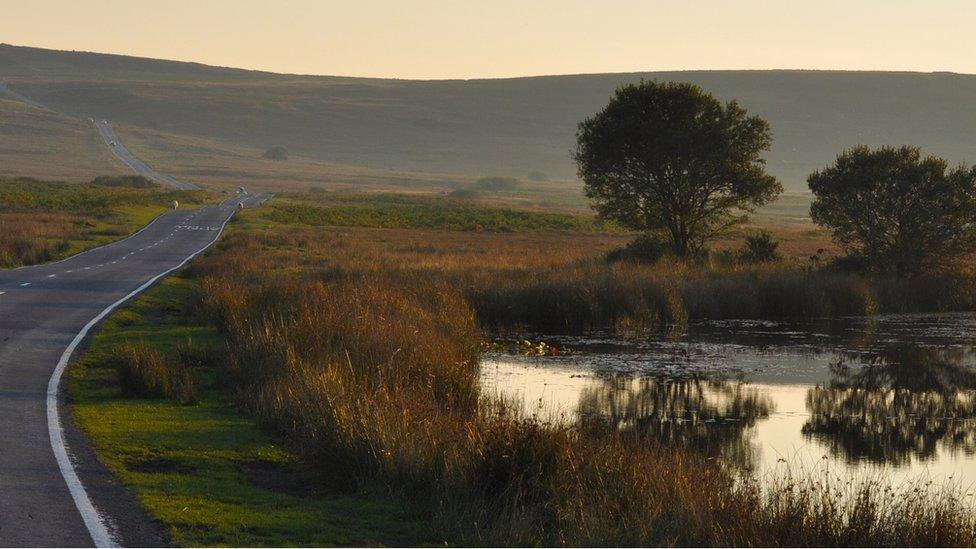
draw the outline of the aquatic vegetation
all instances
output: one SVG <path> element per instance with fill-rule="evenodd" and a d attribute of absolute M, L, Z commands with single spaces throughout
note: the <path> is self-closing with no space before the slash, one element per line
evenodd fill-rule
<path fill-rule="evenodd" d="M 511 271 L 491 272 L 483 279 L 469 266 L 457 270 L 409 267 L 387 262 L 360 249 L 318 236 L 313 246 L 296 246 L 306 235 L 285 233 L 235 234 L 191 270 L 202 286 L 198 310 L 222 329 L 230 341 L 228 370 L 242 407 L 285 438 L 310 469 L 336 486 L 384 491 L 428 512 L 432 527 L 444 541 L 482 545 L 887 545 L 907 544 L 976 545 L 976 518 L 953 490 L 893 498 L 873 485 L 825 489 L 815 479 L 799 478 L 771 492 L 698 451 L 668 445 L 640 430 L 623 430 L 595 420 L 584 426 L 556 425 L 522 415 L 509 403 L 485 399 L 477 387 L 477 361 L 483 336 L 478 322 L 484 310 L 471 298 L 473 283 L 498 282 Z M 566 311 L 590 302 L 596 287 L 623 278 L 636 287 L 651 272 L 661 279 L 668 273 L 622 267 L 619 273 L 603 265 L 608 274 L 592 286 L 551 285 L 551 298 L 562 297 L 555 289 L 571 291 Z M 691 388 L 660 403 L 646 391 L 634 401 L 660 404 L 706 397 L 701 388 Z M 761 415 L 766 408 L 753 394 L 727 392 L 723 395 Z M 677 314 L 684 287 L 674 282 L 666 314 Z M 692 267 L 671 265 L 694 283 L 705 284 L 708 278 Z M 582 282 L 588 266 L 564 281 Z M 691 441 L 696 435 L 691 431 L 672 434 Z M 615 311 L 608 299 L 597 312 Z"/>

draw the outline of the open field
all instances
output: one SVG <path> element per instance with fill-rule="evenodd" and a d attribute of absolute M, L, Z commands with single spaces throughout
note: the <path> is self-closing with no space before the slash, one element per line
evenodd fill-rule
<path fill-rule="evenodd" d="M 296 194 L 267 209 L 245 211 L 226 240 L 184 274 L 114 318 L 71 378 L 76 414 L 104 459 L 140 496 L 141 502 L 185 543 L 405 543 L 589 545 L 593 544 L 766 545 L 969 545 L 976 542 L 976 520 L 951 490 L 883 501 L 880 485 L 833 486 L 799 476 L 765 492 L 747 477 L 687 450 L 660 446 L 635 434 L 619 435 L 596 424 L 562 427 L 524 417 L 504 402 L 491 402 L 477 390 L 477 360 L 487 327 L 511 328 L 572 318 L 626 329 L 680 321 L 692 315 L 738 315 L 769 297 L 788 314 L 809 306 L 865 307 L 883 283 L 808 267 L 795 258 L 774 266 L 695 265 L 666 262 L 647 266 L 606 264 L 601 255 L 625 243 L 626 234 L 513 225 L 509 231 L 451 230 L 455 221 L 414 226 L 327 226 L 282 216 L 300 198 Z M 301 200 L 313 209 L 359 202 L 365 208 L 417 206 L 417 199 L 338 196 Z M 247 462 L 271 462 L 281 485 L 261 486 Z M 424 517 L 405 517 L 374 503 L 377 494 Z M 297 478 L 312 493 L 298 503 L 286 488 Z M 742 295 L 726 309 L 715 309 L 708 296 Z M 372 519 L 343 522 L 345 505 Z M 172 393 L 152 387 L 187 386 L 197 389 Z M 302 520 L 295 538 L 282 535 Z M 919 307 L 942 307 L 920 296 Z M 221 494 L 216 502 L 200 499 L 203 494 Z M 458 207 L 459 216 L 481 215 Z"/>
<path fill-rule="evenodd" d="M 105 148 L 92 125 L 81 119 L 34 107 L 0 94 L 0 177 L 18 177 L 29 176 L 44 180 L 88 181 L 101 174 L 124 173 L 123 167 L 115 162 L 109 151 Z"/>
<path fill-rule="evenodd" d="M 467 81 L 420 81 L 286 75 L 120 56 L 46 50 L 0 46 L 0 74 L 16 90 L 59 111 L 81 117 L 105 118 L 115 124 L 257 151 L 282 145 L 297 157 L 338 166 L 362 166 L 378 172 L 452 174 L 470 178 L 498 175 L 525 178 L 530 172 L 539 171 L 558 181 L 574 181 L 576 171 L 569 155 L 578 121 L 600 109 L 617 86 L 643 79 L 693 81 L 723 100 L 734 99 L 772 124 L 775 141 L 768 158 L 770 172 L 781 178 L 788 189 L 804 189 L 807 174 L 831 161 L 840 150 L 861 143 L 870 145 L 914 143 L 955 163 L 974 156 L 976 146 L 970 129 L 976 122 L 971 106 L 976 98 L 976 76 L 944 73 L 808 71 L 702 71 L 583 75 Z M 155 167 L 163 173 L 177 170 L 163 162 Z"/>
<path fill-rule="evenodd" d="M 113 180 L 103 181 L 99 184 L 74 184 L 46 182 L 26 179 L 0 179 L 0 269 L 55 260 L 120 238 L 143 226 L 168 208 L 174 199 L 184 204 L 199 204 L 207 197 L 203 192 L 167 191 L 152 187 L 140 188 L 121 186 L 108 186 Z"/>

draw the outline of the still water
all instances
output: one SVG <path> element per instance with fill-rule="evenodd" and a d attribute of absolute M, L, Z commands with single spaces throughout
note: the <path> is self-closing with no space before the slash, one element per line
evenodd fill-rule
<path fill-rule="evenodd" d="M 625 340 L 594 332 L 584 337 L 533 335 L 531 342 L 543 341 L 556 349 L 529 347 L 504 339 L 482 361 L 482 383 L 486 391 L 522 401 L 527 412 L 555 422 L 607 422 L 623 430 L 638 430 L 669 444 L 696 448 L 760 476 L 777 474 L 787 468 L 857 478 L 884 478 L 895 484 L 922 479 L 972 492 L 976 486 L 976 314 L 888 316 L 824 321 L 804 324 L 757 321 L 728 321 L 693 324 L 681 337 Z"/>

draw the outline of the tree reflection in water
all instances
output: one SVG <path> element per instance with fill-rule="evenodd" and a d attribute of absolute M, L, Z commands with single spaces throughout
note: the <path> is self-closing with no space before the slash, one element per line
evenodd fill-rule
<path fill-rule="evenodd" d="M 922 460 L 934 459 L 941 444 L 945 451 L 973 454 L 976 450 L 976 371 L 965 363 L 973 354 L 960 349 L 908 346 L 895 346 L 871 355 L 852 354 L 831 367 L 833 378 L 827 385 L 811 388 L 807 396 L 807 407 L 812 416 L 803 427 L 803 435 L 829 446 L 832 452 L 852 463 L 861 460 L 898 465 L 907 463 L 913 456 Z"/>
<path fill-rule="evenodd" d="M 601 384 L 586 388 L 581 393 L 578 408 L 580 424 L 585 428 L 612 428 L 620 432 L 645 436 L 667 445 L 678 445 L 706 452 L 711 455 L 721 455 L 736 465 L 752 468 L 755 458 L 755 450 L 745 435 L 759 420 L 768 417 L 773 410 L 772 400 L 742 382 L 697 377 L 678 380 L 663 380 L 617 375 L 603 379 Z"/>

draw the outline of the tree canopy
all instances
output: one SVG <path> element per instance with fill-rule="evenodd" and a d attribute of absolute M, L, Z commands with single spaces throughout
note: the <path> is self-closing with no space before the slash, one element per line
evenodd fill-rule
<path fill-rule="evenodd" d="M 816 199 L 810 208 L 812 220 L 830 230 L 835 240 L 875 270 L 913 273 L 940 267 L 966 253 L 976 250 L 976 171 L 960 166 L 949 170 L 947 160 L 934 156 L 923 157 L 918 147 L 885 147 L 873 150 L 865 146 L 859 146 L 841 153 L 833 164 L 810 175 L 807 182 Z"/>
<path fill-rule="evenodd" d="M 734 101 L 723 104 L 697 86 L 684 83 L 643 82 L 620 87 L 603 110 L 579 124 L 575 157 L 586 194 L 601 217 L 614 220 L 625 227 L 665 235 L 678 255 L 686 255 L 700 248 L 706 240 L 742 221 L 745 213 L 774 199 L 782 190 L 782 185 L 766 171 L 762 153 L 770 148 L 772 140 L 769 124 L 758 116 L 751 116 Z"/>

